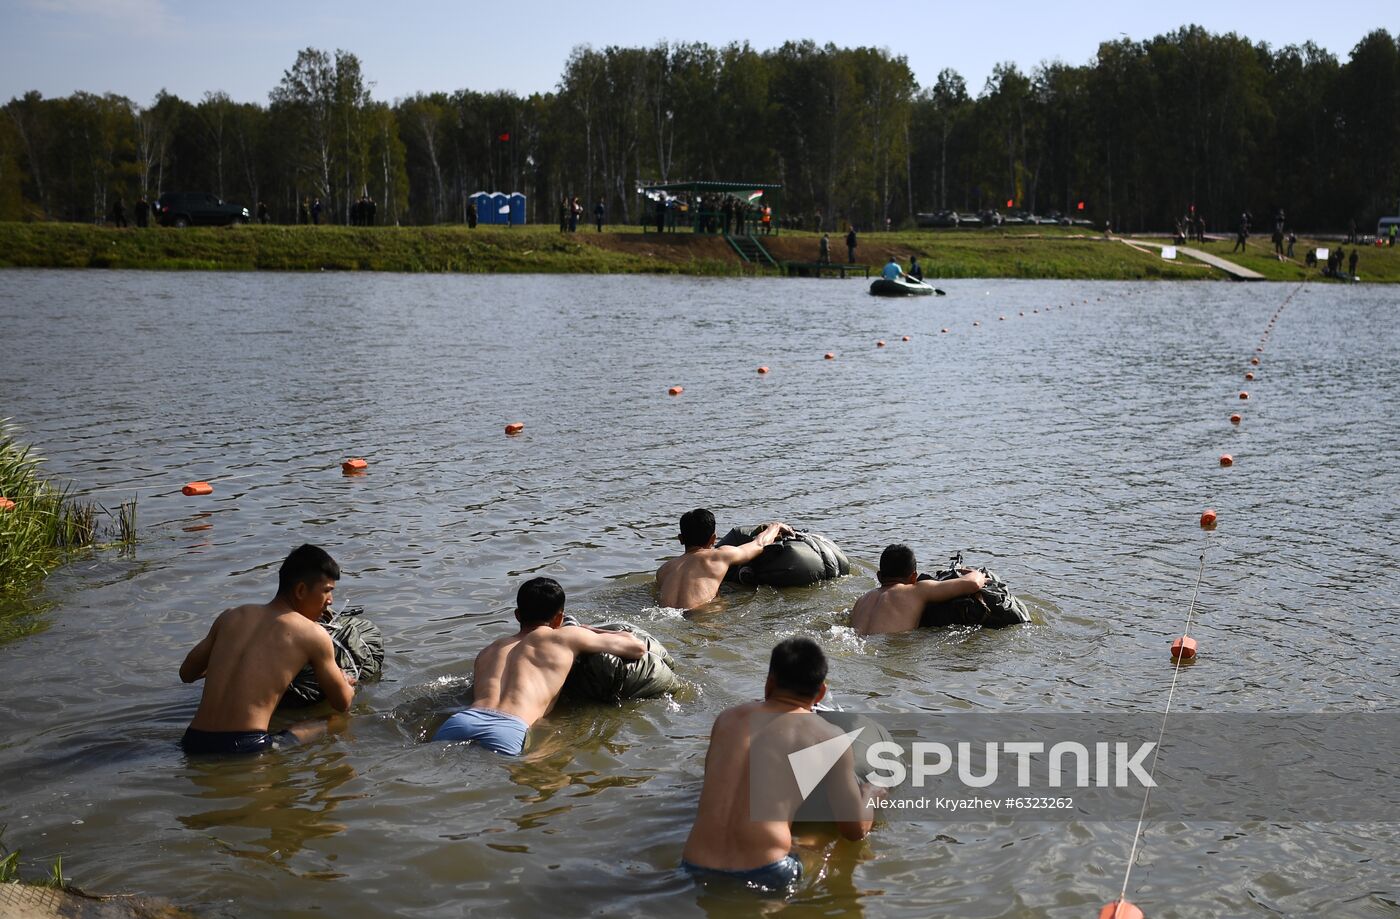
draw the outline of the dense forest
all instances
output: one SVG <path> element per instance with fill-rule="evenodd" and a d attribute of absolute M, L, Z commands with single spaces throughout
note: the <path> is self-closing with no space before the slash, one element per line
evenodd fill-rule
<path fill-rule="evenodd" d="M 46 99 L 34 91 L 8 101 L 0 118 L 0 219 L 103 220 L 119 195 L 127 202 L 173 190 L 208 191 L 250 207 L 263 200 L 277 222 L 293 222 L 299 199 L 319 196 L 333 222 L 349 223 L 351 203 L 365 192 L 377 200 L 379 223 L 426 224 L 463 221 L 470 192 L 523 191 L 532 222 L 552 222 L 560 194 L 605 201 L 611 222 L 637 222 L 641 182 L 707 179 L 781 183 L 783 214 L 834 227 L 849 219 L 859 226 L 908 225 L 920 211 L 991 209 L 1073 213 L 1126 229 L 1162 229 L 1195 204 L 1213 230 L 1229 228 L 1249 209 L 1260 223 L 1278 207 L 1301 229 L 1342 229 L 1400 209 L 1400 37 L 1374 30 L 1343 61 L 1309 43 L 1277 49 L 1192 26 L 1144 41 L 1105 41 L 1089 64 L 1044 63 L 1029 73 L 1001 64 L 976 95 L 955 71 L 944 69 L 931 86 L 920 86 L 905 59 L 886 50 L 793 42 L 760 53 L 748 45 L 662 44 L 650 48 L 578 47 L 566 61 L 555 92 L 525 96 L 464 90 L 420 94 L 390 103 L 374 100 L 359 58 L 346 51 L 302 50 L 262 105 L 236 102 L 216 90 L 193 102 L 162 92 L 147 105 L 113 94 Z"/>

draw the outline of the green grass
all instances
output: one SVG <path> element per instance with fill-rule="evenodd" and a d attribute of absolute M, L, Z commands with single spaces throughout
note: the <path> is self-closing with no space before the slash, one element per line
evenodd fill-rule
<path fill-rule="evenodd" d="M 601 247 L 585 233 L 561 235 L 555 227 L 478 228 L 473 231 L 461 226 L 356 228 L 333 226 L 240 226 L 221 228 L 118 230 L 79 224 L 0 223 L 0 267 L 33 267 L 225 270 L 442 272 L 641 273 L 732 274 L 738 270 L 732 259 L 708 257 L 670 260 Z"/>
<path fill-rule="evenodd" d="M 122 503 L 115 516 L 99 505 L 74 500 L 67 491 L 42 478 L 40 471 L 42 459 L 16 440 L 13 428 L 0 420 L 0 493 L 5 509 L 0 509 L 0 644 L 43 629 L 42 607 L 29 602 L 29 593 L 56 567 L 73 553 L 94 546 L 99 530 L 99 514 L 112 518 L 116 542 L 126 548 L 134 544 L 136 537 L 136 500 Z"/>
<path fill-rule="evenodd" d="M 21 850 L 8 850 L 3 841 L 4 827 L 0 825 L 0 852 L 6 853 L 0 860 L 0 884 L 19 883 L 26 883 L 34 886 L 61 889 L 65 887 L 61 855 L 57 856 L 47 875 L 35 881 L 24 881 L 20 878 Z"/>
<path fill-rule="evenodd" d="M 0 267 L 106 268 L 176 270 L 370 271 L 484 273 L 657 273 L 722 276 L 752 273 L 720 237 L 690 233 L 646 234 L 635 226 L 612 226 L 600 235 L 587 228 L 563 235 L 553 225 L 466 228 L 462 226 L 356 228 L 333 226 L 244 226 L 217 228 L 122 230 L 72 223 L 0 223 Z M 1225 274 L 1186 257 L 1169 261 L 1079 227 L 1026 226 L 971 230 L 918 230 L 861 234 L 857 260 L 878 267 L 893 253 L 905 261 L 917 253 L 929 278 L 1013 278 L 1090 280 L 1223 279 Z M 1209 242 L 1203 248 L 1281 282 L 1322 278 L 1319 270 L 1302 268 L 1301 256 L 1319 241 L 1300 238 L 1294 263 L 1277 262 L 1266 239 L 1256 238 L 1245 255 L 1231 257 L 1229 242 Z M 807 231 L 785 231 L 762 239 L 777 260 L 817 261 L 819 234 Z M 1400 248 L 1363 248 L 1358 273 L 1368 282 L 1400 282 Z M 832 233 L 832 256 L 844 256 L 844 233 Z"/>

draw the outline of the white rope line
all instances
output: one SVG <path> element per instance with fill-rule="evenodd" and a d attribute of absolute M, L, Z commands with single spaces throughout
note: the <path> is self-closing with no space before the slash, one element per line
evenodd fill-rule
<path fill-rule="evenodd" d="M 1152 786 L 1148 784 L 1144 791 L 1144 796 L 1122 885 L 1114 913 L 1114 919 L 1118 917 L 1124 901 L 1142 834 Z M 1155 769 L 1160 753 L 1168 717 L 1181 668 L 1187 656 L 1183 653 L 1177 655 L 1169 691 L 1149 772 L 1155 783 Z M 1211 533 L 1207 531 L 1205 535 L 1206 541 L 1199 558 L 1198 577 L 1188 611 L 1183 637 L 1189 636 L 1191 624 L 1203 576 L 1205 561 Z"/>

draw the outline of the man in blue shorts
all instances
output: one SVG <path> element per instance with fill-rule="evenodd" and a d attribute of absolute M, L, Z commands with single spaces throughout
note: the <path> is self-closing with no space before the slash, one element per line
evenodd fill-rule
<path fill-rule="evenodd" d="M 474 741 L 492 752 L 514 756 L 523 753 L 528 728 L 551 710 L 578 654 L 608 653 L 627 660 L 639 660 L 647 651 L 643 641 L 630 633 L 602 631 L 579 625 L 563 625 L 565 593 L 552 578 L 540 577 L 526 581 L 518 590 L 515 615 L 521 629 L 515 634 L 496 640 L 478 654 L 474 663 L 474 700 L 471 707 L 451 716 L 434 735 L 433 741 Z"/>
<path fill-rule="evenodd" d="M 327 701 L 338 712 L 348 711 L 355 688 L 337 666 L 330 634 L 317 623 L 331 607 L 335 583 L 340 577 L 340 566 L 321 548 L 305 544 L 290 553 L 280 568 L 278 592 L 269 604 L 244 604 L 219 614 L 205 638 L 190 651 L 178 671 L 183 682 L 205 681 L 199 707 L 181 743 L 187 754 L 258 754 L 313 738 L 327 730 L 325 720 L 301 722 L 273 735 L 268 732 L 271 716 L 295 675 L 310 663 Z"/>

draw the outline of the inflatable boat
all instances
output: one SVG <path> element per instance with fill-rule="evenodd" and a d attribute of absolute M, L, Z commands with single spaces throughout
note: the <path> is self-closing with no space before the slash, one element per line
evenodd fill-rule
<path fill-rule="evenodd" d="M 942 291 L 922 281 L 906 277 L 898 279 L 879 278 L 871 282 L 869 293 L 874 296 L 883 296 L 900 297 L 907 296 L 944 295 Z"/>

